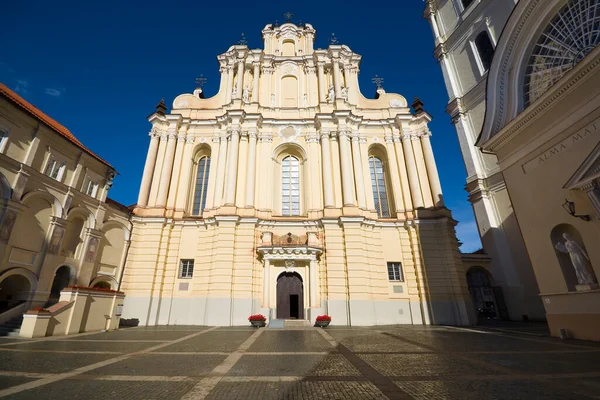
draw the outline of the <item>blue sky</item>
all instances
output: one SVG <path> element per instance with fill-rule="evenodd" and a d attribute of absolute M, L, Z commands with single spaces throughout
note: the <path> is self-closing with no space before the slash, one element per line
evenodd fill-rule
<path fill-rule="evenodd" d="M 115 166 L 119 174 L 109 196 L 127 205 L 136 201 L 148 144 L 150 125 L 146 119 L 163 96 L 169 107 L 177 95 L 193 91 L 195 78 L 201 74 L 209 79 L 204 89 L 208 98 L 217 91 L 219 80 L 217 55 L 223 53 L 245 33 L 250 48 L 262 48 L 261 30 L 267 23 L 284 22 L 283 12 L 290 11 L 295 14 L 292 20 L 311 23 L 317 31 L 315 48 L 327 48 L 332 32 L 344 44 L 363 56 L 359 78 L 361 92 L 370 98 L 376 90 L 370 79 L 376 74 L 384 78 L 385 91 L 400 93 L 410 102 L 417 95 L 434 118 L 430 126 L 433 134 L 432 141 L 446 202 L 458 222 L 457 231 L 464 252 L 481 247 L 472 211 L 465 190 L 465 171 L 455 131 L 444 109 L 448 99 L 439 65 L 433 57 L 433 39 L 428 23 L 421 17 L 424 6 L 423 0 L 405 0 L 387 3 L 311 2 L 225 2 L 208 4 L 202 1 L 38 1 L 31 1 L 11 1 L 4 5 L 1 18 L 3 30 L 0 40 L 0 80 L 69 129 L 88 147 Z"/>

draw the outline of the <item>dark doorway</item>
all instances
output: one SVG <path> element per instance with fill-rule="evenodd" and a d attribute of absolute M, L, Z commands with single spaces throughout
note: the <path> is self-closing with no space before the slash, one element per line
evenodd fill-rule
<path fill-rule="evenodd" d="M 302 280 L 299 274 L 286 272 L 280 275 L 277 281 L 277 319 L 304 319 L 303 298 L 303 285 Z"/>
<path fill-rule="evenodd" d="M 59 301 L 60 296 L 60 292 L 69 285 L 71 277 L 71 269 L 67 266 L 61 266 L 56 272 L 52 285 L 51 290 L 50 296 L 48 301 L 47 306 L 55 304 Z"/>
<path fill-rule="evenodd" d="M 468 270 L 467 275 L 468 288 L 471 295 L 472 302 L 475 307 L 479 320 L 494 319 L 500 316 L 489 274 L 483 267 L 473 267 Z"/>

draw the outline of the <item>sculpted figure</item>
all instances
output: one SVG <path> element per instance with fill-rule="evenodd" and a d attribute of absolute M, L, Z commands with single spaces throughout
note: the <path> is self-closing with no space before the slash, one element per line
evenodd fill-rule
<path fill-rule="evenodd" d="M 571 262 L 575 270 L 578 281 L 580 285 L 596 283 L 592 274 L 586 265 L 589 261 L 589 257 L 583 249 L 568 233 L 563 233 L 564 243 L 557 243 L 554 248 L 563 253 L 569 254 Z"/>
<path fill-rule="evenodd" d="M 242 98 L 244 103 L 249 103 L 249 99 L 250 91 L 248 87 L 244 87 L 242 93 Z"/>
<path fill-rule="evenodd" d="M 235 97 L 237 94 L 237 83 L 235 83 L 233 87 L 232 93 L 232 97 Z"/>
<path fill-rule="evenodd" d="M 348 89 L 347 87 L 343 87 L 341 88 L 341 92 L 340 94 L 342 99 L 347 100 L 348 98 Z"/>
<path fill-rule="evenodd" d="M 328 102 L 332 102 L 335 101 L 335 90 L 333 85 L 331 85 L 328 92 L 327 100 Z"/>

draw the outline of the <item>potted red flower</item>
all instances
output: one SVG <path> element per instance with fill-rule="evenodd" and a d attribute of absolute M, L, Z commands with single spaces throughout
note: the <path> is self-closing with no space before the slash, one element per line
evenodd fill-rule
<path fill-rule="evenodd" d="M 255 315 L 251 315 L 248 319 L 251 323 L 252 326 L 257 328 L 260 327 L 264 327 L 266 324 L 266 317 L 261 314 L 257 314 Z"/>
<path fill-rule="evenodd" d="M 316 318 L 315 326 L 323 328 L 328 326 L 329 325 L 331 321 L 331 317 L 327 315 L 321 315 Z"/>

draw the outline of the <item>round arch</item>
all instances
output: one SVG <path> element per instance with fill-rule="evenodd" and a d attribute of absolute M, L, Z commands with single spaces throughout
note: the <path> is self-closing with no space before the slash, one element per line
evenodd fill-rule
<path fill-rule="evenodd" d="M 17 267 L 4 271 L 0 276 L 0 313 L 1 313 L 29 300 L 31 296 L 31 294 L 35 292 L 37 285 L 37 278 L 32 272 L 26 269 Z"/>
<path fill-rule="evenodd" d="M 276 305 L 277 317 L 279 319 L 304 319 L 304 282 L 299 272 L 285 271 L 277 275 L 276 290 L 276 297 L 277 301 Z"/>
<path fill-rule="evenodd" d="M 63 212 L 63 208 L 61 204 L 58 199 L 51 194 L 40 190 L 36 190 L 27 193 L 22 196 L 21 201 L 22 204 L 27 204 L 31 199 L 40 198 L 48 202 L 52 209 L 52 215 L 56 217 L 63 218 L 64 213 Z"/>
<path fill-rule="evenodd" d="M 86 228 L 96 229 L 96 220 L 93 214 L 87 209 L 83 207 L 77 206 L 69 209 L 66 215 L 66 219 L 69 220 L 70 218 L 80 216 L 86 223 Z"/>
<path fill-rule="evenodd" d="M 487 319 L 499 317 L 499 311 L 493 287 L 493 278 L 487 269 L 480 266 L 473 266 L 466 271 L 466 276 L 468 287 L 472 302 L 479 319 Z"/>
<path fill-rule="evenodd" d="M 300 144 L 293 142 L 285 142 L 280 144 L 274 148 L 272 153 L 272 157 L 276 162 L 280 163 L 283 158 L 288 155 L 292 155 L 298 158 L 301 164 L 304 164 L 307 160 L 308 157 L 306 151 Z"/>
<path fill-rule="evenodd" d="M 113 290 L 117 290 L 118 286 L 118 282 L 112 277 L 104 275 L 99 275 L 97 276 L 91 280 L 89 286 L 91 287 L 95 287 L 108 288 Z M 104 286 L 108 285 L 108 287 Z"/>
<path fill-rule="evenodd" d="M 4 175 L 0 173 L 0 199 L 7 200 L 11 199 L 12 195 L 12 189 L 7 179 Z"/>

